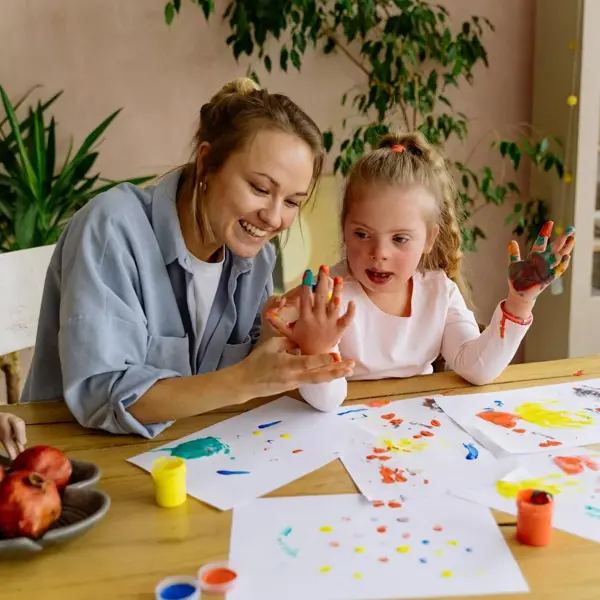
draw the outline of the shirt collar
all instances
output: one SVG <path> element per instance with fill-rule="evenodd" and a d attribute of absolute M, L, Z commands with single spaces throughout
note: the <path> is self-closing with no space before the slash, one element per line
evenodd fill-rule
<path fill-rule="evenodd" d="M 182 234 L 176 207 L 176 198 L 177 188 L 181 171 L 177 170 L 164 176 L 154 188 L 152 200 L 152 219 L 153 227 L 165 264 L 168 265 L 177 260 L 186 270 L 190 270 L 187 249 Z M 225 263 L 230 262 L 238 273 L 244 273 L 251 270 L 253 259 L 234 256 L 226 246 L 225 251 Z"/>

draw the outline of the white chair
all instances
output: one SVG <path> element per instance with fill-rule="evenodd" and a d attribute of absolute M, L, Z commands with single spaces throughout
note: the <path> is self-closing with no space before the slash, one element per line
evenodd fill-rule
<path fill-rule="evenodd" d="M 20 380 L 18 352 L 34 346 L 46 273 L 55 246 L 52 245 L 0 254 L 0 367 L 5 374 L 7 383 L 7 396 L 10 403 L 18 402 L 20 394 Z"/>

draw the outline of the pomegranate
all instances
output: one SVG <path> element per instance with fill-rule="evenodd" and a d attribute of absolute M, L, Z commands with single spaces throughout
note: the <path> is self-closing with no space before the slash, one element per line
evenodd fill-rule
<path fill-rule="evenodd" d="M 43 535 L 60 516 L 62 507 L 59 493 L 55 481 L 44 479 L 40 474 L 30 471 L 12 471 L 6 475 L 0 486 L 0 533 L 9 538 L 22 536 L 37 538 Z"/>
<path fill-rule="evenodd" d="M 72 466 L 69 460 L 61 450 L 50 446 L 38 445 L 29 448 L 20 453 L 12 463 L 11 468 L 14 471 L 20 470 L 33 471 L 40 474 L 45 478 L 54 481 L 59 490 L 63 488 L 67 485 L 72 472 Z"/>

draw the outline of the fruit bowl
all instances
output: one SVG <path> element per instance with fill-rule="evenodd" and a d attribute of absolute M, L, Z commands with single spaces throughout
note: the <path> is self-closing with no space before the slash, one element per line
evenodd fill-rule
<path fill-rule="evenodd" d="M 100 479 L 101 473 L 99 467 L 92 463 L 74 460 L 70 460 L 72 467 L 72 472 L 69 481 L 67 485 L 67 489 L 83 489 L 92 487 L 96 485 Z M 11 463 L 10 458 L 0 455 L 0 466 L 9 467 Z"/>
<path fill-rule="evenodd" d="M 110 506 L 110 499 L 108 495 L 96 489 L 79 488 L 69 485 L 65 488 L 62 498 L 62 507 L 61 516 L 43 536 L 37 539 L 22 537 L 9 539 L 0 537 L 0 560 L 7 558 L 18 558 L 35 554 L 48 547 L 64 543 L 82 535 L 90 529 L 105 516 Z"/>

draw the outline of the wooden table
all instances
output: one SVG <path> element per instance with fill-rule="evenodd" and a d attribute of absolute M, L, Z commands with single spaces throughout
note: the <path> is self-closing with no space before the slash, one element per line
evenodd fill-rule
<path fill-rule="evenodd" d="M 80 428 L 62 403 L 51 402 L 1 408 L 20 415 L 27 421 L 29 445 L 44 443 L 62 448 L 72 458 L 93 462 L 99 465 L 103 474 L 100 487 L 111 496 L 112 506 L 106 517 L 90 532 L 66 545 L 45 551 L 28 561 L 5 561 L 0 564 L 0 600 L 96 600 L 118 599 L 152 600 L 155 584 L 164 577 L 174 574 L 194 574 L 203 563 L 227 558 L 232 511 L 223 513 L 191 498 L 183 506 L 173 509 L 159 509 L 154 503 L 151 477 L 125 459 L 228 418 L 240 410 L 235 407 L 178 422 L 153 441 L 131 436 L 116 436 Z M 541 549 L 521 546 L 514 541 L 514 517 L 496 512 L 496 518 L 531 588 L 530 597 L 544 599 L 597 599 L 600 595 L 600 545 L 556 530 L 551 546 Z M 395 398 L 442 393 L 463 393 L 509 389 L 600 377 L 600 356 L 588 358 L 510 366 L 492 387 L 472 388 L 452 372 L 397 381 L 357 382 L 350 385 L 348 404 L 375 398 Z M 358 491 L 338 460 L 273 492 L 271 496 L 347 493 Z M 243 409 L 254 407 L 265 401 L 256 401 L 246 404 Z M 573 375 L 583 369 L 583 375 Z"/>

